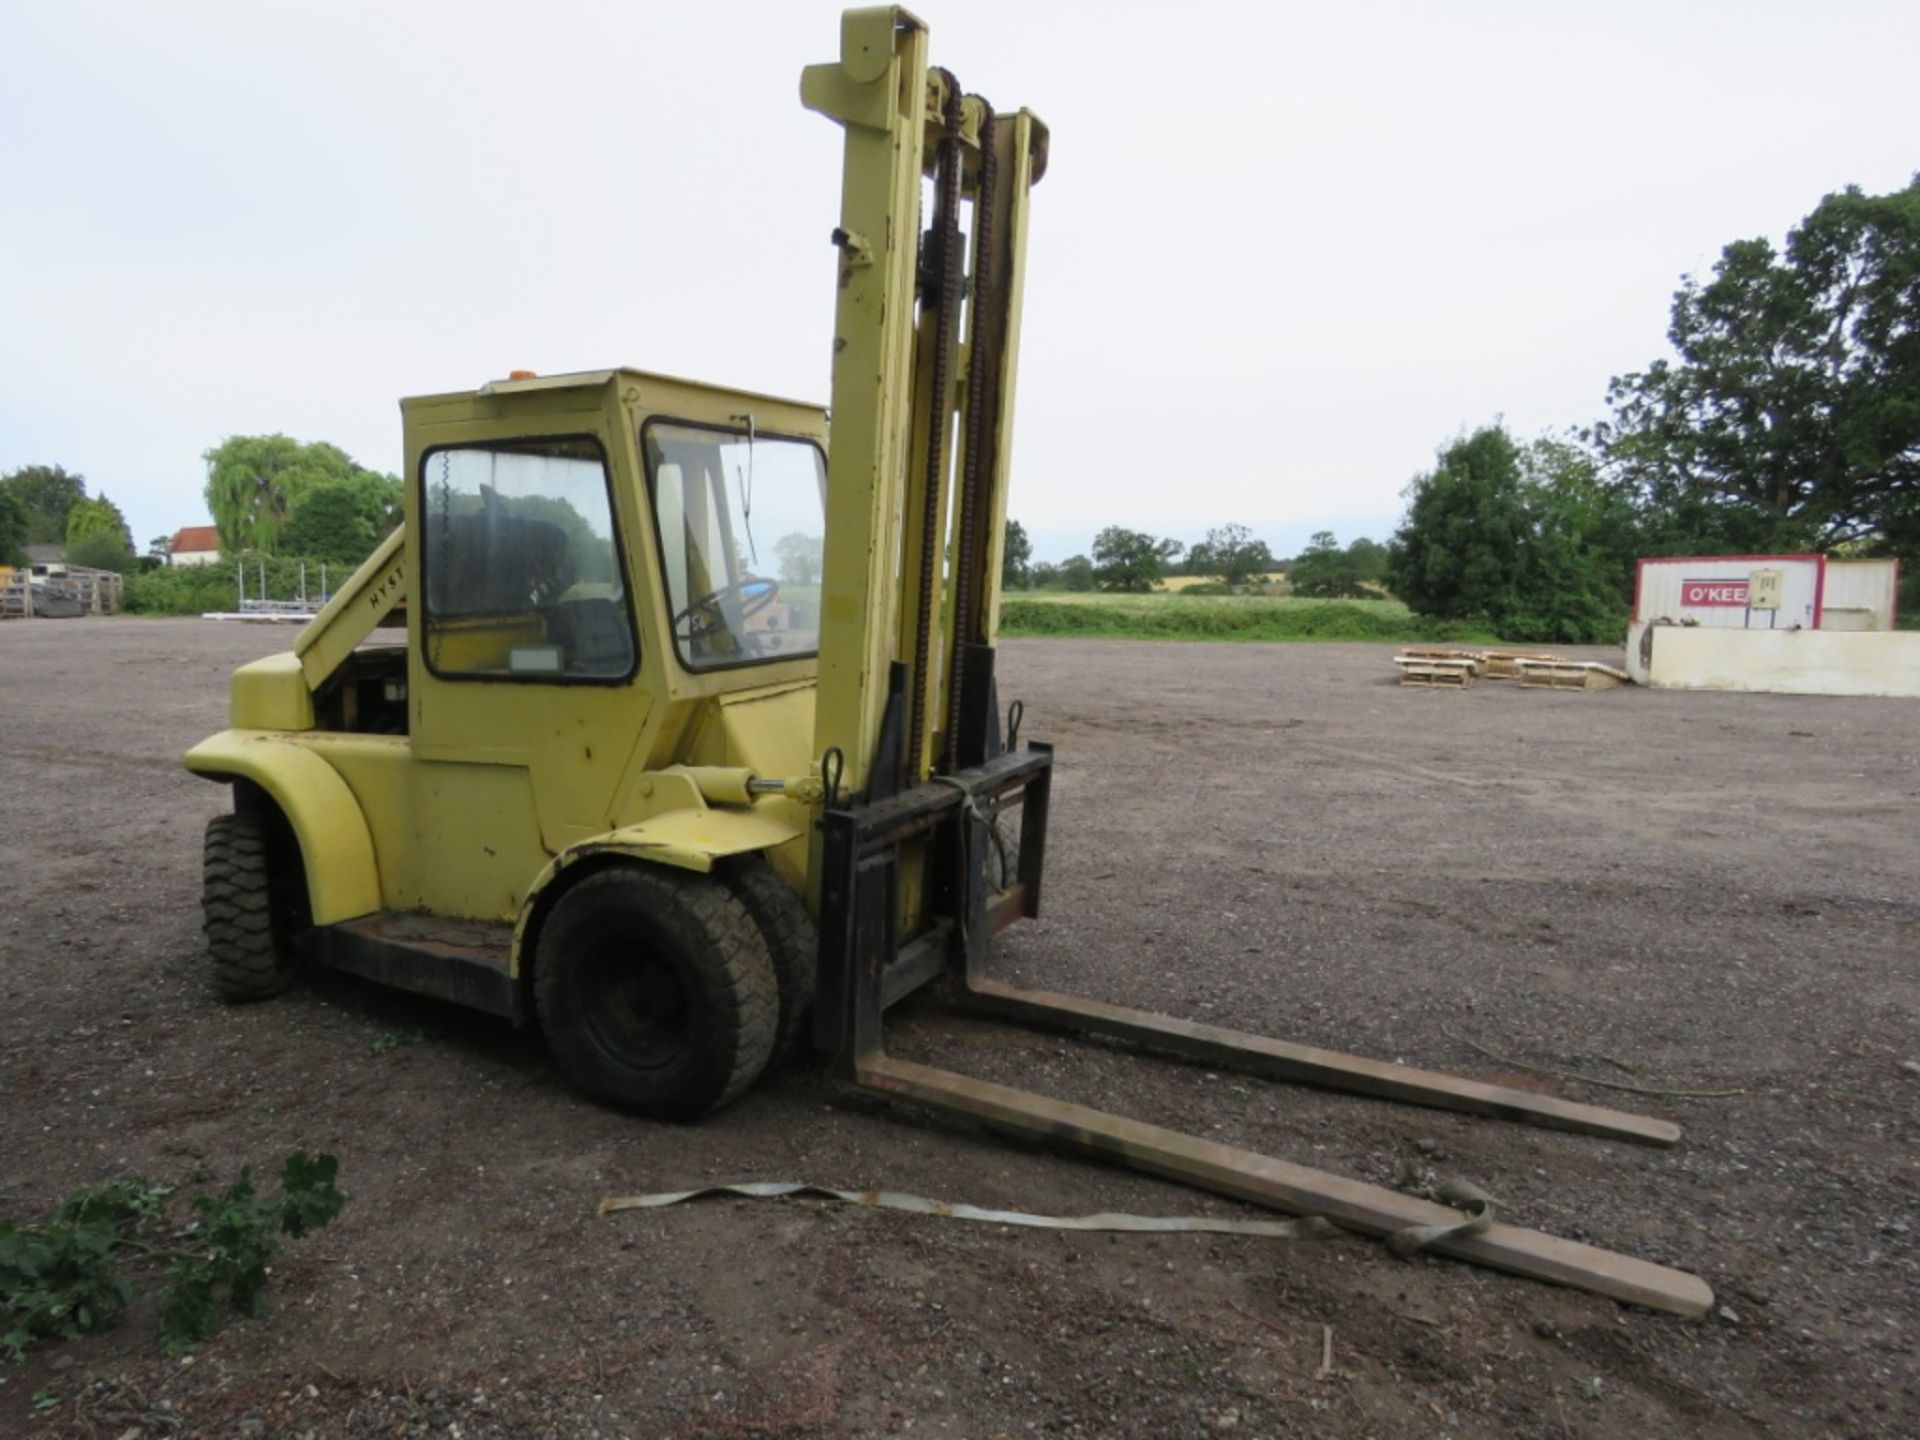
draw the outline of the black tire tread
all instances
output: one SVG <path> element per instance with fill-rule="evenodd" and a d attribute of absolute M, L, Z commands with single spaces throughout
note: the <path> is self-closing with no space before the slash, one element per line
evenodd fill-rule
<path fill-rule="evenodd" d="M 766 943 L 743 903 L 720 882 L 701 875 L 671 873 L 637 866 L 619 866 L 587 877 L 561 898 L 561 905 L 589 905 L 616 888 L 639 887 L 647 906 L 675 910 L 705 942 L 705 960 L 718 968 L 723 1005 L 719 1025 L 738 1036 L 730 1072 L 716 1094 L 693 1105 L 658 1110 L 658 1119 L 695 1119 L 736 1100 L 765 1070 L 775 1045 L 779 1013 L 779 989 Z M 565 1037 L 556 1033 L 564 1024 L 560 997 L 565 968 L 543 955 L 536 959 L 534 985 L 537 1013 L 557 1060 L 575 1083 L 591 1093 L 618 1101 L 576 1058 Z M 543 928 L 543 939 L 555 932 L 550 920 Z"/>
<path fill-rule="evenodd" d="M 203 856 L 203 925 L 217 993 L 231 1004 L 267 999 L 284 991 L 294 980 L 298 965 L 283 937 L 275 932 L 267 828 L 261 816 L 235 813 L 216 816 L 207 823 Z"/>
<path fill-rule="evenodd" d="M 779 1020 L 772 1065 L 785 1064 L 799 1048 L 813 1008 L 816 986 L 818 946 L 817 932 L 802 900 L 763 857 L 755 855 L 730 867 L 725 876 L 765 939 L 779 987 Z"/>

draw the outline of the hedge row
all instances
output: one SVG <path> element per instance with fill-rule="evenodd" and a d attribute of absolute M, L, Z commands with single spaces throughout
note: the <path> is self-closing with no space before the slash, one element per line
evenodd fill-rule
<path fill-rule="evenodd" d="M 1437 622 L 1342 602 L 1263 601 L 1258 599 L 1184 600 L 1172 598 L 1149 605 L 1121 605 L 1094 600 L 1063 602 L 1006 598 L 1001 609 L 1002 632 L 1009 636 L 1074 636 L 1155 639 L 1284 641 L 1491 642 L 1495 637 L 1483 626 L 1467 622 Z"/>
<path fill-rule="evenodd" d="M 239 598 L 235 561 L 225 560 L 205 565 L 174 567 L 168 566 L 129 575 L 126 580 L 126 608 L 129 612 L 160 615 L 195 615 L 211 611 L 232 611 Z M 264 558 L 266 597 L 289 601 L 300 597 L 300 557 Z M 244 560 L 247 598 L 260 598 L 262 556 L 249 556 Z M 316 600 L 321 592 L 321 562 L 305 561 L 306 595 Z M 357 567 L 329 562 L 325 568 L 327 584 L 335 589 L 345 583 Z"/>

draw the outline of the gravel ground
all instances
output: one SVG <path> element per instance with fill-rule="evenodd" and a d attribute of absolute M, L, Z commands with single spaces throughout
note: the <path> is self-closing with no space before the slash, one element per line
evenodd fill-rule
<path fill-rule="evenodd" d="M 1003 939 L 996 968 L 1020 981 L 1661 1114 L 1687 1129 L 1665 1152 L 1287 1087 L 963 1019 L 916 1000 L 889 1027 L 894 1050 L 1409 1190 L 1464 1176 L 1500 1196 L 1511 1219 L 1701 1273 L 1719 1294 L 1712 1317 L 1686 1322 L 1440 1260 L 1395 1261 L 1372 1241 L 1065 1235 L 785 1202 L 718 1202 L 596 1219 L 602 1196 L 731 1179 L 802 1179 L 1047 1212 L 1248 1213 L 1181 1188 L 1004 1142 L 791 1070 L 699 1127 L 650 1126 L 572 1097 L 531 1034 L 339 977 L 320 977 L 271 1005 L 228 1010 L 210 998 L 196 915 L 200 832 L 224 794 L 179 769 L 179 752 L 223 722 L 228 670 L 291 637 L 266 628 L 129 620 L 0 625 L 0 1217 L 34 1219 L 67 1188 L 119 1175 L 223 1178 L 303 1144 L 337 1152 L 352 1202 L 334 1226 L 283 1251 L 266 1315 L 234 1323 L 184 1364 L 157 1359 L 150 1303 L 112 1334 L 0 1365 L 0 1433 L 105 1436 L 1329 1436 L 1911 1436 L 1920 1426 L 1915 869 L 1920 855 L 1920 707 L 1907 702 L 1640 692 L 1409 691 L 1390 684 L 1384 647 L 1025 641 L 1004 647 L 1005 694 L 1026 700 L 1028 733 L 1060 745 L 1045 918 Z M 1527 1064 L 1663 1088 L 1740 1090 L 1729 1098 L 1636 1097 L 1532 1074 Z"/>

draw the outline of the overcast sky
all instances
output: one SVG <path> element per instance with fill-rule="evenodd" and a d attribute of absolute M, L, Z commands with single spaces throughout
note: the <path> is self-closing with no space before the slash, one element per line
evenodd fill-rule
<path fill-rule="evenodd" d="M 1032 106 L 1053 128 L 1051 168 L 1034 201 L 1012 506 L 1047 559 L 1081 550 L 1109 522 L 1193 541 L 1224 520 L 1245 522 L 1286 555 L 1318 528 L 1385 538 L 1399 515 L 1401 490 L 1450 436 L 1500 415 L 1522 437 L 1596 419 L 1608 378 L 1662 354 L 1669 296 L 1682 272 L 1704 272 L 1730 239 L 1782 232 L 1834 188 L 1898 189 L 1920 168 L 1920 3 L 1867 3 L 1080 4 L 924 3 L 936 59 L 1001 108 Z M 800 66 L 837 57 L 838 6 L 824 3 L 166 3 L 0 0 L 0 468 L 59 462 L 122 505 L 137 541 L 204 519 L 202 451 L 228 434 L 276 431 L 339 443 L 365 465 L 399 469 L 399 396 L 470 387 L 519 367 L 554 372 L 625 364 L 825 401 L 828 382 L 840 137 L 796 100 Z"/>

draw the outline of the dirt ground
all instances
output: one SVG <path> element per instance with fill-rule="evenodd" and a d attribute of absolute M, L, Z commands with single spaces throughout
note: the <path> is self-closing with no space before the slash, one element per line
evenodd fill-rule
<path fill-rule="evenodd" d="M 1441 1260 L 1396 1261 L 1375 1241 L 1055 1234 L 785 1201 L 720 1202 L 597 1218 L 602 1197 L 730 1179 L 798 1179 L 1044 1212 L 1251 1213 L 1222 1200 L 1031 1148 L 849 1092 L 813 1068 L 785 1072 L 698 1127 L 644 1124 L 575 1099 L 531 1033 L 333 976 L 267 1005 L 227 1009 L 210 996 L 197 915 L 200 830 L 225 793 L 182 772 L 179 753 L 223 722 L 229 668 L 291 640 L 272 628 L 134 620 L 6 623 L 0 643 L 0 1217 L 35 1220 L 67 1188 L 123 1175 L 224 1178 L 302 1145 L 337 1152 L 351 1203 L 334 1226 L 283 1251 L 265 1316 L 234 1322 L 186 1363 L 159 1359 L 150 1303 L 112 1334 L 0 1364 L 0 1434 L 112 1436 L 1254 1436 L 1398 1437 L 1907 1436 L 1920 1429 L 1919 1137 L 1920 704 L 1663 692 L 1414 691 L 1392 686 L 1384 647 L 1016 641 L 1003 649 L 1004 694 L 1025 699 L 1028 734 L 1060 746 L 1045 918 L 1004 938 L 996 965 L 1020 981 L 1657 1113 L 1687 1129 L 1669 1152 L 1287 1087 L 953 1017 L 928 999 L 902 1007 L 889 1031 L 896 1051 L 1409 1190 L 1459 1175 L 1501 1196 L 1508 1219 L 1701 1273 L 1718 1292 L 1713 1316 L 1687 1322 Z M 1730 1098 L 1640 1097 L 1530 1075 L 1508 1060 L 1661 1088 L 1741 1090 Z"/>

